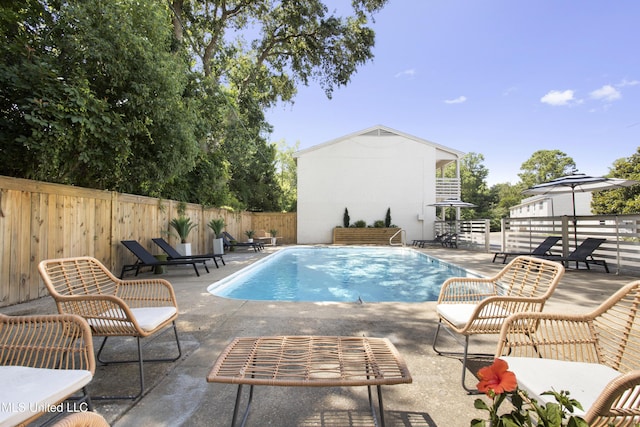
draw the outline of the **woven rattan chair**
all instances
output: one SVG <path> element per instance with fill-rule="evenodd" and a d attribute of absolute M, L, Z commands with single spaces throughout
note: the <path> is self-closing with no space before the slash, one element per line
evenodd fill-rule
<path fill-rule="evenodd" d="M 47 412 L 47 408 L 71 398 L 76 400 L 75 405 L 91 410 L 91 401 L 85 386 L 90 382 L 95 371 L 95 364 L 91 332 L 86 321 L 79 316 L 69 315 L 11 316 L 0 314 L 0 403 L 0 425 L 24 425 L 31 422 Z"/>
<path fill-rule="evenodd" d="M 471 277 L 451 278 L 445 281 L 441 289 L 436 309 L 439 320 L 432 347 L 437 354 L 461 355 L 463 359 L 462 374 L 462 387 L 472 394 L 477 390 L 466 387 L 465 380 L 467 367 L 469 342 L 470 336 L 484 334 L 498 334 L 505 319 L 512 314 L 524 311 L 541 311 L 546 301 L 550 297 L 564 273 L 564 267 L 559 263 L 527 256 L 519 256 L 506 265 L 496 276 L 489 278 L 477 278 Z M 437 347 L 440 330 L 443 326 L 456 338 L 456 334 L 464 336 L 463 349 L 462 353 L 440 351 Z"/>
<path fill-rule="evenodd" d="M 100 415 L 94 412 L 84 411 L 86 412 L 78 412 L 70 415 L 60 420 L 55 424 L 51 427 L 109 427 L 109 425 L 105 419 Z"/>
<path fill-rule="evenodd" d="M 143 362 L 174 361 L 181 357 L 181 348 L 175 321 L 178 315 L 177 303 L 173 288 L 168 281 L 161 279 L 123 280 L 117 278 L 95 258 L 87 257 L 44 260 L 37 266 L 45 284 L 56 303 L 59 312 L 77 314 L 85 318 L 89 324 L 94 336 L 103 336 L 104 339 L 97 353 L 97 360 L 104 364 L 138 362 L 139 368 L 140 390 L 138 394 L 129 396 L 102 396 L 93 398 L 116 399 L 122 398 L 136 399 L 144 393 L 144 377 Z M 158 359 L 143 359 L 141 343 L 141 338 L 150 337 L 169 326 L 173 326 L 178 352 L 177 357 Z M 137 338 L 138 356 L 136 360 L 104 360 L 100 358 L 108 338 L 114 336 L 129 336 Z"/>
<path fill-rule="evenodd" d="M 509 363 L 509 370 L 514 372 L 520 388 L 526 391 L 529 396 L 541 402 L 547 402 L 552 396 L 541 395 L 545 390 L 570 391 L 570 396 L 581 403 L 585 411 L 582 415 L 590 426 L 640 426 L 640 281 L 635 281 L 622 288 L 594 310 L 586 314 L 539 313 L 520 313 L 509 318 L 503 325 L 496 355 Z"/>

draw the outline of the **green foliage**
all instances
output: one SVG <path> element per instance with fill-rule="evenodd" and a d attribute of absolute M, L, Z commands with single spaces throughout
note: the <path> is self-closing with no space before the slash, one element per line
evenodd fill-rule
<path fill-rule="evenodd" d="M 216 238 L 221 238 L 223 229 L 226 225 L 224 218 L 214 218 L 209 221 L 208 225 L 212 230 L 213 231 Z"/>
<path fill-rule="evenodd" d="M 350 218 L 347 207 L 345 208 L 343 216 L 343 225 L 346 229 L 347 228 L 350 226 Z"/>
<path fill-rule="evenodd" d="M 358 220 L 354 222 L 353 226 L 356 228 L 366 228 L 367 224 L 366 225 L 366 221 L 362 220 Z"/>
<path fill-rule="evenodd" d="M 270 229 L 269 232 L 272 238 L 273 237 L 277 237 L 278 231 L 277 229 Z"/>
<path fill-rule="evenodd" d="M 391 213 L 390 208 L 388 208 L 385 216 L 384 225 L 386 228 L 390 227 L 392 223 L 391 218 Z"/>
<path fill-rule="evenodd" d="M 593 193 L 591 207 L 594 214 L 635 214 L 640 212 L 640 185 L 635 185 L 630 187 L 601 191 Z M 608 176 L 614 178 L 619 178 L 636 180 L 640 182 L 640 148 L 630 157 L 616 160 Z"/>
<path fill-rule="evenodd" d="M 254 237 L 255 233 L 255 231 L 253 230 L 247 230 L 246 229 L 245 234 L 249 239 L 252 239 Z"/>
<path fill-rule="evenodd" d="M 181 243 L 187 243 L 187 239 L 190 232 L 197 227 L 197 224 L 192 224 L 190 217 L 181 216 L 170 221 L 170 226 L 176 231 L 181 240 Z"/>
<path fill-rule="evenodd" d="M 518 175 L 526 189 L 527 188 L 567 175 L 576 170 L 576 165 L 573 159 L 560 150 L 538 150 L 532 154 L 530 158 L 522 164 L 521 168 L 522 172 Z"/>
<path fill-rule="evenodd" d="M 384 221 L 382 220 L 375 220 L 373 226 L 375 228 L 385 228 L 386 226 Z"/>

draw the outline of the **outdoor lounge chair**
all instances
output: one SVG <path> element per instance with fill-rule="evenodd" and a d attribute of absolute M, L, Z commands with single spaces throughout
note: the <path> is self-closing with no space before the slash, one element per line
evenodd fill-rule
<path fill-rule="evenodd" d="M 513 256 L 528 255 L 535 256 L 539 256 L 552 255 L 550 251 L 553 246 L 559 241 L 561 240 L 561 236 L 548 236 L 545 240 L 538 245 L 533 251 L 529 252 L 495 252 L 492 262 L 495 262 L 497 258 L 502 258 L 502 263 L 505 264 L 508 257 Z"/>
<path fill-rule="evenodd" d="M 575 262 L 577 270 L 579 267 L 579 263 L 584 263 L 587 269 L 590 269 L 590 264 L 594 264 L 603 266 L 606 272 L 609 273 L 609 269 L 606 261 L 602 259 L 598 260 L 594 259 L 592 253 L 607 240 L 603 238 L 586 238 L 577 248 L 566 257 L 555 255 L 536 255 L 539 257 L 564 263 L 567 268 L 570 262 Z"/>
<path fill-rule="evenodd" d="M 582 314 L 550 313 L 519 313 L 506 320 L 502 328 L 499 343 L 495 355 L 508 363 L 510 371 L 515 373 L 519 388 L 541 404 L 555 401 L 554 397 L 541 393 L 553 390 L 570 392 L 570 397 L 581 403 L 584 411 L 574 407 L 575 413 L 583 417 L 589 426 L 638 426 L 640 422 L 640 314 L 638 310 L 640 299 L 640 281 L 634 281 L 619 290 L 591 312 Z"/>
<path fill-rule="evenodd" d="M 441 242 L 442 246 L 445 247 L 457 248 L 458 246 L 457 242 L 458 240 L 458 234 L 456 233 L 447 233 L 443 238 Z"/>
<path fill-rule="evenodd" d="M 417 247 L 424 248 L 426 245 L 431 244 L 442 244 L 444 238 L 445 239 L 449 233 L 443 233 L 435 236 L 435 238 L 431 240 L 415 239 L 412 242 L 412 246 Z"/>
<path fill-rule="evenodd" d="M 541 311 L 563 275 L 565 270 L 562 264 L 542 259 L 524 256 L 519 256 L 506 265 L 496 276 L 489 278 L 463 277 L 446 279 L 441 289 L 436 308 L 439 320 L 433 343 L 433 350 L 440 355 L 462 355 L 462 387 L 470 393 L 476 392 L 465 385 L 465 376 L 467 367 L 469 340 L 471 336 L 481 334 L 499 334 L 504 320 L 512 314 L 523 311 Z M 442 326 L 456 339 L 456 334 L 464 336 L 463 352 L 440 351 L 437 347 L 438 338 Z"/>
<path fill-rule="evenodd" d="M 134 395 L 101 396 L 102 399 L 137 399 L 145 392 L 143 362 L 174 361 L 181 357 L 182 352 L 175 322 L 178 316 L 178 309 L 174 291 L 170 283 L 163 279 L 142 279 L 126 281 L 117 278 L 102 264 L 96 259 L 91 257 L 77 257 L 41 261 L 38 266 L 40 274 L 60 313 L 76 314 L 85 318 L 89 325 L 93 336 L 102 336 L 104 339 L 96 355 L 97 360 L 103 364 L 130 363 L 138 363 L 140 391 Z M 173 358 L 151 359 L 143 359 L 141 339 L 160 332 L 172 326 L 179 355 Z M 101 355 L 108 338 L 115 336 L 135 337 L 137 341 L 137 359 L 129 360 L 102 360 Z"/>
<path fill-rule="evenodd" d="M 223 232 L 222 237 L 223 235 L 223 243 L 225 248 L 240 247 L 249 247 L 253 248 L 255 252 L 260 251 L 264 249 L 264 245 L 260 242 L 239 242 L 232 236 L 227 232 Z"/>
<path fill-rule="evenodd" d="M 8 316 L 0 314 L 0 412 L 0 426 L 26 425 L 46 413 L 48 409 L 68 399 L 73 399 L 80 408 L 85 403 L 88 410 L 94 410 L 86 387 L 94 377 L 95 363 L 92 336 L 87 322 L 79 316 L 71 315 L 54 315 Z"/>
<path fill-rule="evenodd" d="M 223 265 L 226 265 L 222 254 L 209 254 L 195 255 L 183 256 L 173 247 L 166 241 L 162 238 L 153 238 L 152 241 L 160 247 L 168 256 L 168 261 L 177 260 L 198 260 L 196 261 L 205 260 L 212 259 L 216 267 L 219 268 L 217 258 L 220 259 Z"/>
<path fill-rule="evenodd" d="M 120 278 L 123 278 L 126 272 L 135 270 L 135 276 L 138 275 L 140 268 L 149 267 L 179 265 L 192 265 L 195 271 L 197 276 L 200 276 L 196 264 L 199 263 L 203 264 L 208 274 L 209 271 L 206 265 L 206 260 L 198 259 L 185 259 L 161 261 L 156 258 L 150 253 L 138 242 L 134 240 L 124 240 L 120 242 L 135 255 L 139 260 L 134 264 L 127 264 L 123 265 L 120 276 Z"/>

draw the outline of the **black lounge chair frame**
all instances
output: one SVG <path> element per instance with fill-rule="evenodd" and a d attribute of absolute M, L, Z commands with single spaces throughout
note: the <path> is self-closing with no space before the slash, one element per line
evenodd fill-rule
<path fill-rule="evenodd" d="M 153 238 L 152 241 L 162 249 L 167 255 L 169 261 L 178 260 L 194 260 L 198 261 L 212 259 L 217 269 L 219 267 L 217 260 L 219 258 L 223 265 L 226 265 L 222 254 L 209 254 L 193 255 L 185 256 L 181 254 L 172 246 L 168 242 L 162 238 Z"/>
<path fill-rule="evenodd" d="M 263 250 L 264 246 L 261 242 L 239 242 L 234 239 L 228 232 L 223 232 L 222 237 L 223 235 L 223 243 L 225 248 L 240 247 L 249 247 L 253 248 L 255 252 Z"/>
<path fill-rule="evenodd" d="M 533 251 L 529 252 L 495 252 L 492 262 L 495 263 L 496 259 L 502 258 L 502 263 L 505 264 L 509 256 L 521 256 L 525 255 L 536 256 L 553 256 L 550 251 L 553 246 L 559 241 L 561 240 L 561 236 L 548 236 L 545 240 L 538 245 Z"/>
<path fill-rule="evenodd" d="M 135 276 L 138 275 L 140 268 L 147 267 L 181 265 L 192 265 L 198 277 L 200 276 L 196 263 L 202 263 L 208 273 L 209 271 L 206 265 L 206 260 L 196 260 L 192 259 L 186 260 L 173 260 L 161 261 L 157 259 L 138 242 L 134 240 L 122 240 L 121 243 L 135 255 L 139 260 L 134 264 L 127 264 L 123 265 L 120 276 L 121 280 L 127 271 L 135 271 Z"/>
<path fill-rule="evenodd" d="M 602 259 L 593 259 L 593 252 L 607 240 L 603 238 L 586 238 L 577 248 L 566 257 L 551 255 L 538 256 L 538 257 L 563 263 L 567 268 L 571 262 L 576 262 L 576 269 L 579 269 L 579 263 L 584 263 L 587 269 L 591 269 L 589 264 L 601 265 L 608 274 L 609 270 L 606 260 Z"/>

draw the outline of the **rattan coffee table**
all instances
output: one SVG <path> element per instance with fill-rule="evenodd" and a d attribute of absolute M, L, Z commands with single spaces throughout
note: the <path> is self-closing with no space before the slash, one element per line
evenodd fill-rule
<path fill-rule="evenodd" d="M 243 385 L 250 385 L 248 401 L 241 425 L 246 423 L 253 395 L 253 386 L 258 385 L 301 387 L 323 387 L 368 386 L 369 403 L 374 419 L 378 419 L 372 396 L 371 386 L 377 386 L 379 421 L 384 427 L 384 410 L 381 386 L 412 383 L 412 378 L 404 361 L 393 344 L 387 339 L 379 338 L 332 336 L 276 336 L 272 337 L 236 337 L 223 351 L 217 359 L 207 377 L 207 382 L 234 384 L 238 384 L 238 388 L 231 426 L 236 424 Z"/>

